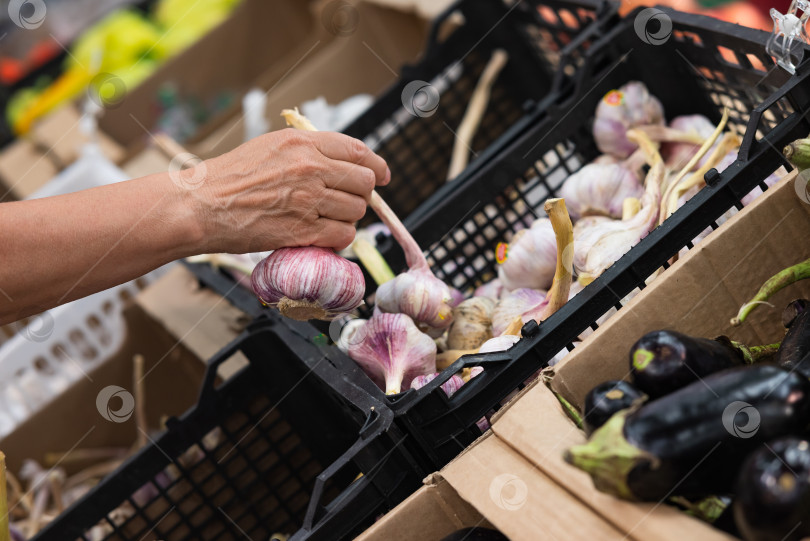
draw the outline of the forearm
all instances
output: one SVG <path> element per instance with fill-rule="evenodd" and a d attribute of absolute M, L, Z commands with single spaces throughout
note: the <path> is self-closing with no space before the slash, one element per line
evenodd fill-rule
<path fill-rule="evenodd" d="M 168 262 L 202 251 L 203 233 L 187 200 L 192 194 L 177 188 L 166 173 L 65 195 L 37 200 L 0 204 L 0 324 L 5 324 L 138 277 Z"/>

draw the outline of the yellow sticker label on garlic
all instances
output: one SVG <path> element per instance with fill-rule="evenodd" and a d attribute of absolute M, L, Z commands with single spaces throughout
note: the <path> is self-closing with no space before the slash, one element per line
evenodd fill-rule
<path fill-rule="evenodd" d="M 499 242 L 496 246 L 495 253 L 496 263 L 501 264 L 506 261 L 508 254 L 508 243 Z"/>
<path fill-rule="evenodd" d="M 623 92 L 616 90 L 612 90 L 606 94 L 603 99 L 606 104 L 613 106 L 618 106 L 623 104 L 624 99 Z"/>

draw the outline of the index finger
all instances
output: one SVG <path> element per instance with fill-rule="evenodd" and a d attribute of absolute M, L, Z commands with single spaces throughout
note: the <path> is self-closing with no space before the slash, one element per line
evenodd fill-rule
<path fill-rule="evenodd" d="M 323 155 L 330 159 L 343 161 L 362 166 L 372 170 L 375 175 L 377 186 L 386 185 L 390 180 L 390 171 L 384 159 L 377 155 L 363 142 L 347 135 L 335 132 L 308 132 L 313 137 L 316 147 Z"/>

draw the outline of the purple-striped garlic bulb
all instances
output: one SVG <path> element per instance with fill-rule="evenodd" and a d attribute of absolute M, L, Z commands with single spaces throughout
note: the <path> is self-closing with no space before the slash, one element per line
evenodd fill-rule
<path fill-rule="evenodd" d="M 664 142 L 661 147 L 661 155 L 669 169 L 679 170 L 684 167 L 699 150 L 701 143 L 678 142 Z M 695 115 L 684 115 L 676 117 L 669 123 L 669 128 L 681 132 L 695 135 L 704 140 L 710 137 L 715 130 L 715 126 L 707 117 L 697 114 Z"/>
<path fill-rule="evenodd" d="M 521 337 L 517 335 L 500 335 L 486 341 L 479 349 L 478 353 L 485 353 L 505 351 L 509 349 L 521 339 Z M 474 367 L 471 372 L 471 378 L 479 374 L 482 369 L 478 372 L 474 370 L 481 367 Z"/>
<path fill-rule="evenodd" d="M 452 397 L 454 393 L 464 385 L 464 380 L 458 375 L 454 375 L 440 386 L 448 397 Z M 412 389 L 418 389 L 423 387 L 438 376 L 441 374 L 437 372 L 435 373 L 418 376 L 412 380 L 410 387 Z"/>
<path fill-rule="evenodd" d="M 660 101 L 650 94 L 643 82 L 631 81 L 616 90 L 608 92 L 599 103 L 596 110 L 593 131 L 594 139 L 600 151 L 621 158 L 627 158 L 639 146 L 627 138 L 626 132 L 632 127 L 644 125 L 663 125 L 665 121 L 663 107 Z"/>
<path fill-rule="evenodd" d="M 284 316 L 303 321 L 312 319 L 329 320 L 340 314 L 354 309 L 362 303 L 365 287 L 362 271 L 358 265 L 343 258 L 328 248 L 309 246 L 278 249 L 258 264 L 253 271 L 251 281 L 253 290 L 263 303 L 276 307 Z"/>
<path fill-rule="evenodd" d="M 530 228 L 516 233 L 508 246 L 499 245 L 497 249 L 498 271 L 498 278 L 506 290 L 511 291 L 521 288 L 546 289 L 551 286 L 556 266 L 556 241 L 554 232 L 551 222 L 548 218 L 540 218 L 534 222 Z"/>
<path fill-rule="evenodd" d="M 619 219 L 622 215 L 623 203 L 625 199 L 631 197 L 640 198 L 643 193 L 643 187 L 637 175 L 622 163 L 604 164 L 590 163 L 569 177 L 563 184 L 559 193 L 560 197 L 564 198 L 570 214 L 573 219 L 589 215 L 604 215 Z"/>
<path fill-rule="evenodd" d="M 420 331 L 409 316 L 402 314 L 386 313 L 375 310 L 374 314 L 358 332 L 359 338 L 356 334 L 348 349 L 349 356 L 358 363 L 374 382 L 388 394 L 396 394 L 408 388 L 415 377 L 436 372 L 436 344 L 430 337 Z"/>
<path fill-rule="evenodd" d="M 416 242 L 395 214 L 376 192 L 372 192 L 370 205 L 390 230 L 393 237 L 403 249 L 409 270 L 382 284 L 378 287 L 375 298 L 376 305 L 381 311 L 391 313 L 400 313 L 408 315 L 428 333 L 438 336 L 453 322 L 453 296 L 449 287 L 432 273 L 424 255 Z"/>
<path fill-rule="evenodd" d="M 473 296 L 476 297 L 485 297 L 497 302 L 501 298 L 509 293 L 508 292 L 499 279 L 495 278 L 477 287 L 474 291 Z"/>
<path fill-rule="evenodd" d="M 534 313 L 542 309 L 547 303 L 547 292 L 528 288 L 521 288 L 511 292 L 509 295 L 500 300 L 493 310 L 491 324 L 493 337 L 499 337 L 514 320 L 516 317 Z M 524 322 L 528 321 L 529 317 L 525 317 Z"/>

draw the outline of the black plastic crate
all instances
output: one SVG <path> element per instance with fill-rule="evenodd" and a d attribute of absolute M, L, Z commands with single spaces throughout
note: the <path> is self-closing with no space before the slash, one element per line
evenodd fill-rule
<path fill-rule="evenodd" d="M 577 66 L 582 64 L 584 54 L 609 25 L 617 20 L 618 4 L 607 0 L 461 0 L 433 21 L 423 58 L 416 65 L 403 67 L 399 80 L 381 95 L 365 113 L 343 131 L 364 141 L 388 162 L 393 180 L 379 191 L 398 216 L 405 218 L 440 188 L 458 185 L 479 166 L 496 155 L 510 140 L 530 126 L 535 110 L 559 99 L 561 91 L 570 89 Z M 495 49 L 506 50 L 510 57 L 493 86 L 488 107 L 471 145 L 471 160 L 466 169 L 450 183 L 445 183 L 456 131 L 482 72 Z M 211 271 L 202 263 L 188 266 L 203 284 L 226 297 L 237 307 L 250 314 L 257 315 L 257 302 L 235 293 L 233 278 L 218 270 Z M 412 115 L 403 105 L 403 91 L 413 81 L 422 81 L 439 95 L 435 110 L 425 116 Z M 367 224 L 378 220 L 370 210 L 361 224 Z"/>
<path fill-rule="evenodd" d="M 642 80 L 662 102 L 668 119 L 680 114 L 701 113 L 718 122 L 725 104 L 731 107 L 729 124 L 745 135 L 736 161 L 719 175 L 707 174 L 708 185 L 547 321 L 525 325 L 522 340 L 509 351 L 464 357 L 422 389 L 384 398 L 397 415 L 397 423 L 412 436 L 413 454 L 425 460 L 428 468 L 440 468 L 482 434 L 475 422 L 499 407 L 561 349 L 572 349 L 574 340 L 612 308 L 621 309 L 621 299 L 637 288 L 643 289 L 645 279 L 662 267 L 683 248 L 692 248 L 691 241 L 733 207 L 741 208 L 740 200 L 757 186 L 767 190 L 764 179 L 784 163 L 780 150 L 787 142 L 810 133 L 810 67 L 806 61 L 793 77 L 776 67 L 764 49 L 769 34 L 708 18 L 660 8 L 673 23 L 673 34 L 665 44 L 651 46 L 640 39 L 633 24 L 641 9 L 633 12 L 588 51 L 575 90 L 536 116 L 534 126 L 462 182 L 461 186 L 443 187 L 404 222 L 426 252 L 436 275 L 465 292 L 496 275 L 495 246 L 500 241 L 508 241 L 516 230 L 525 226 L 525 219 L 540 214 L 544 200 L 553 196 L 568 176 L 599 155 L 590 130 L 595 107 L 606 92 L 631 80 Z M 439 386 L 463 367 L 482 365 L 486 370 L 448 399 Z M 382 249 L 396 271 L 404 266 L 400 251 L 389 242 Z M 329 358 L 348 369 L 349 359 L 334 348 Z M 383 395 L 370 381 L 357 382 L 375 396 Z M 737 57 L 736 63 L 723 57 L 721 47 Z M 750 55 L 763 64 L 765 71 L 756 69 Z"/>
<path fill-rule="evenodd" d="M 403 449 L 404 436 L 393 424 L 393 414 L 381 403 L 338 376 L 334 368 L 316 347 L 301 338 L 298 327 L 261 318 L 210 361 L 197 405 L 179 418 L 169 419 L 166 430 L 35 536 L 36 541 L 90 539 L 91 528 L 107 527 L 106 535 L 91 539 L 120 540 L 207 540 L 268 539 L 276 532 L 292 534 L 294 540 L 348 539 L 365 530 L 381 514 L 387 511 L 416 490 L 425 474 Z M 227 381 L 216 387 L 218 367 L 240 351 L 251 362 Z"/>

